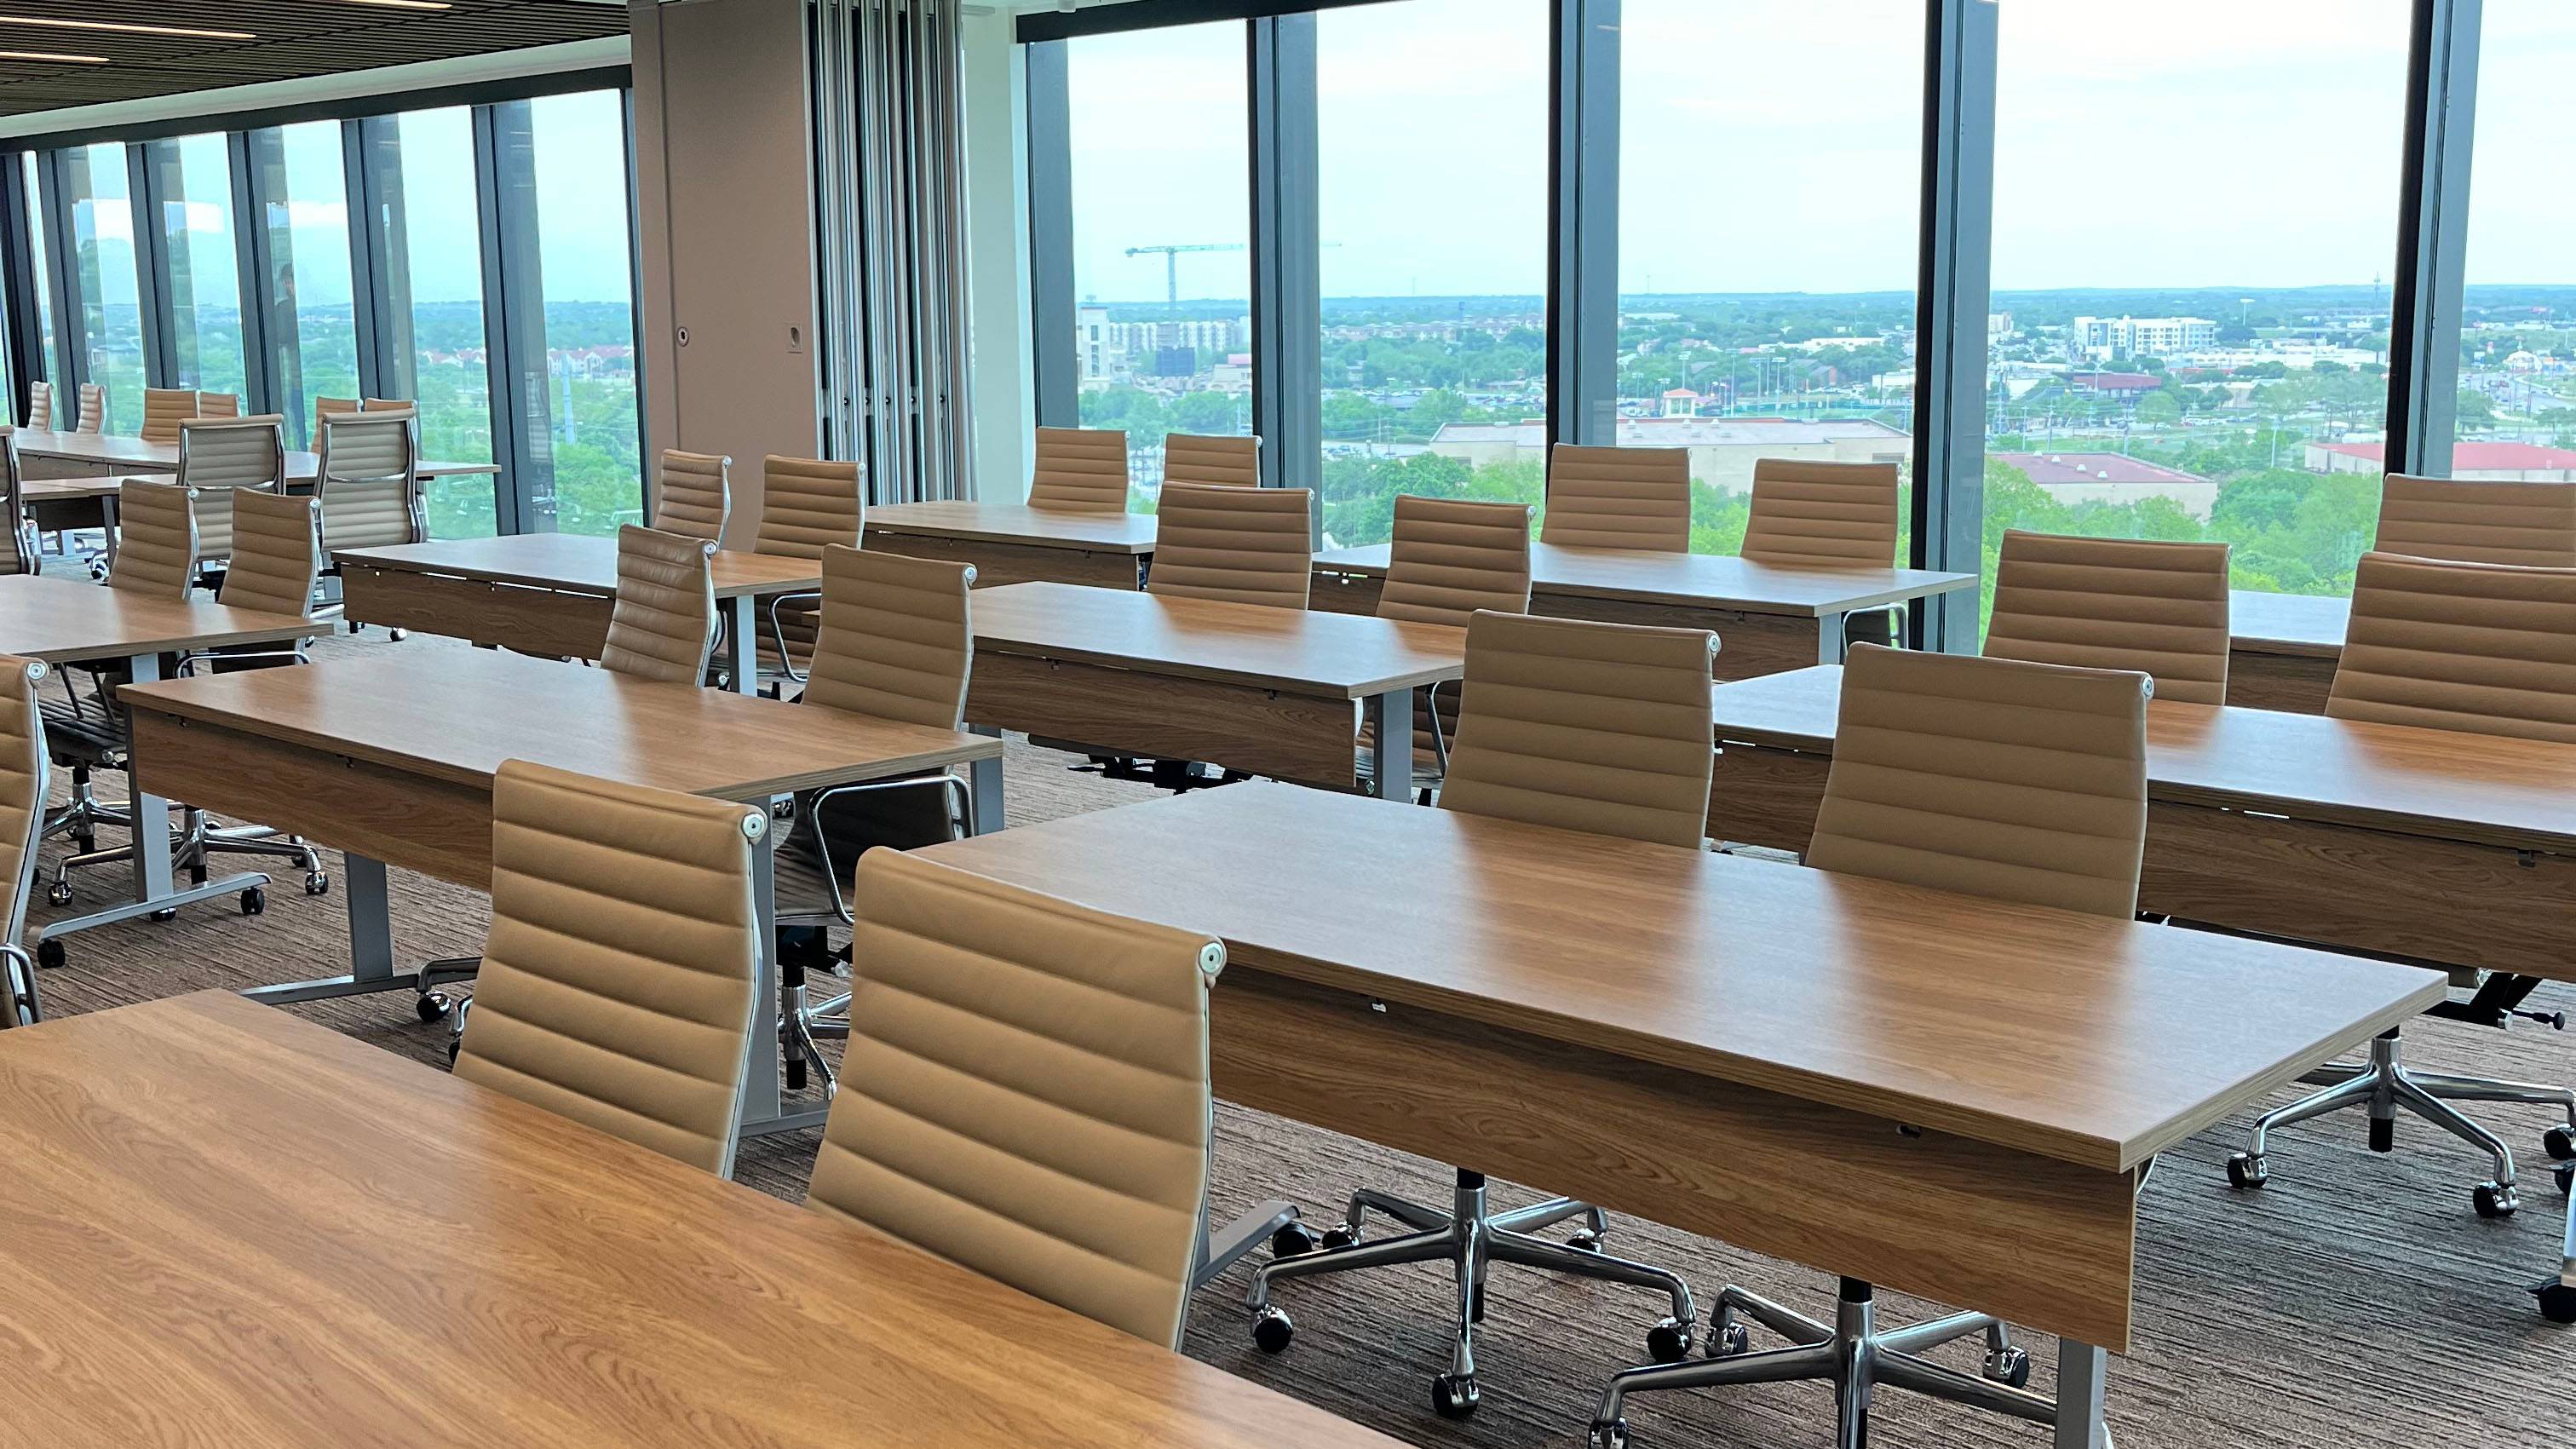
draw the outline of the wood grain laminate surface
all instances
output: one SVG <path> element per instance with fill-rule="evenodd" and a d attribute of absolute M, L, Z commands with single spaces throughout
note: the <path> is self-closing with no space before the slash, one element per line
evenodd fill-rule
<path fill-rule="evenodd" d="M 212 992 L 63 1019 L 0 1035 L 0 1215 L 11 1224 L 12 1268 L 0 1277 L 0 1322 L 26 1350 L 0 1421 L 0 1445 L 47 1449 L 123 1449 L 142 1444 L 321 1449 L 510 1445 L 517 1449 L 815 1449 L 866 1446 L 1392 1449 L 1393 1441 L 1158 1346 L 1144 1343 L 847 1223 L 827 1219 L 231 994 Z"/>
<path fill-rule="evenodd" d="M 2473 733 L 2339 720 L 2282 711 L 2151 701 L 2148 708 L 2149 792 L 2155 802 L 2219 807 L 2516 849 L 2576 854 L 2576 745 Z M 1713 697 L 1718 739 L 1828 755 L 1837 726 L 1841 671 L 1837 666 L 1818 667 L 1718 686 Z"/>
<path fill-rule="evenodd" d="M 2439 974 L 2264 943 L 1992 901 L 1719 854 L 1678 850 L 1254 781 L 931 848 L 933 857 L 1100 907 L 1221 935 L 1233 969 L 1262 971 L 2107 1171 L 2126 1171 L 2342 1049 L 2412 1016 L 2444 993 Z"/>
<path fill-rule="evenodd" d="M 1088 551 L 1147 555 L 1154 550 L 1157 522 L 1153 514 L 1097 513 L 1006 504 L 947 500 L 871 506 L 863 522 L 872 531 Z"/>
<path fill-rule="evenodd" d="M 0 652 L 59 663 L 315 637 L 329 633 L 330 623 L 203 602 L 159 599 L 67 577 L 18 575 L 0 577 Z"/>
<path fill-rule="evenodd" d="M 120 695 L 134 709 L 487 790 L 498 765 L 513 757 L 642 785 L 747 801 L 839 780 L 900 775 L 999 755 L 1001 741 L 964 732 L 874 719 L 689 685 L 634 680 L 595 668 L 486 650 L 427 649 L 292 668 L 248 671 L 128 687 Z"/>
<path fill-rule="evenodd" d="M 1464 629 L 1324 611 L 1274 608 L 1208 600 L 1160 598 L 1151 594 L 1049 582 L 1030 582 L 976 591 L 972 617 L 977 651 L 1030 655 L 1308 694 L 1334 694 L 1353 699 L 1462 677 Z"/>
<path fill-rule="evenodd" d="M 14 432 L 21 457 L 32 457 L 145 474 L 174 474 L 178 463 L 178 444 L 149 442 L 138 437 L 19 429 Z M 422 478 L 498 474 L 497 464 L 423 460 L 415 468 Z M 318 475 L 319 459 L 314 452 L 289 450 L 284 457 L 290 481 L 310 482 Z"/>
<path fill-rule="evenodd" d="M 2339 659 L 2349 623 L 2350 601 L 2348 597 L 2291 595 L 2262 591 L 2232 590 L 2230 594 L 2230 629 L 2234 651 Z"/>
<path fill-rule="evenodd" d="M 1976 587 L 1974 574 L 1888 568 L 1779 568 L 1730 556 L 1642 552 L 1532 543 L 1532 592 L 1663 604 L 1818 617 Z M 1317 572 L 1381 577 L 1388 568 L 1390 544 L 1320 552 L 1313 563 Z"/>
<path fill-rule="evenodd" d="M 604 596 L 614 595 L 616 580 L 616 544 L 614 538 L 540 532 L 488 538 L 335 550 L 332 557 L 344 564 Z M 819 560 L 719 549 L 710 562 L 718 598 L 819 590 Z"/>

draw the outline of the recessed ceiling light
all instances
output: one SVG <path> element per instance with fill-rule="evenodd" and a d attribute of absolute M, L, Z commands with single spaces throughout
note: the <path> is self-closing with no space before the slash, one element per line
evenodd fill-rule
<path fill-rule="evenodd" d="M 110 63 L 108 57 L 34 51 L 8 50 L 0 49 L 0 61 L 16 61 L 92 65 L 105 65 Z"/>
<path fill-rule="evenodd" d="M 131 34 L 143 34 L 190 38 L 248 40 L 257 38 L 252 32 L 152 24 L 62 19 L 0 13 L 0 25 L 12 25 Z"/>

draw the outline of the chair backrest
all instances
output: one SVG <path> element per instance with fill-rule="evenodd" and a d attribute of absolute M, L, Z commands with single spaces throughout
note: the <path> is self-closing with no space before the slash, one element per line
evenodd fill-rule
<path fill-rule="evenodd" d="M 1718 640 L 1707 630 L 1625 625 L 1479 610 L 1468 623 L 1462 701 L 1439 805 L 1465 813 L 1694 848 L 1704 838 L 1714 754 L 1710 670 Z"/>
<path fill-rule="evenodd" d="M 232 499 L 232 553 L 217 597 L 220 604 L 298 616 L 309 616 L 323 561 L 321 537 L 322 502 L 318 497 L 242 490 Z"/>
<path fill-rule="evenodd" d="M 2146 823 L 2145 718 L 2153 683 L 2146 674 L 1856 645 L 1845 667 L 1833 759 L 1806 862 L 1813 867 L 1980 896 L 2127 918 L 2134 914 Z"/>
<path fill-rule="evenodd" d="M 48 431 L 53 428 L 53 393 L 50 383 L 44 380 L 34 380 L 29 383 L 29 399 L 25 426 L 31 430 Z"/>
<path fill-rule="evenodd" d="M 146 442 L 175 443 L 179 440 L 181 424 L 199 416 L 199 395 L 195 389 L 145 388 L 144 393 L 144 413 L 139 436 Z"/>
<path fill-rule="evenodd" d="M 954 729 L 960 726 L 972 656 L 971 589 L 975 571 L 971 565 L 921 559 L 834 544 L 823 551 L 821 616 L 803 701 L 880 718 Z"/>
<path fill-rule="evenodd" d="M 2373 551 L 2359 560 L 2346 640 L 2325 707 L 2330 717 L 2561 741 L 2576 741 L 2576 570 L 2413 558 Z"/>
<path fill-rule="evenodd" d="M 2216 706 L 2225 703 L 2231 642 L 2228 544 L 2072 537 L 2011 530 L 2001 540 L 1990 621 L 1983 653 L 1989 657 L 2102 669 L 2144 671 L 2154 678 L 2159 699 Z"/>
<path fill-rule="evenodd" d="M 352 409 L 320 415 L 317 437 L 318 485 L 326 547 L 341 548 L 408 544 L 426 539 L 421 483 L 418 478 L 418 415 L 410 409 L 361 412 Z"/>
<path fill-rule="evenodd" d="M 1209 1170 L 1211 1108 L 1207 996 L 1225 961 L 1222 945 L 1203 934 L 1122 918 L 892 850 L 873 850 L 856 867 L 850 1040 L 807 1199 L 819 1211 L 860 1221 L 908 1244 L 1147 1341 L 1176 1348 L 1186 1313 Z"/>
<path fill-rule="evenodd" d="M 196 489 L 199 559 L 214 560 L 228 557 L 232 548 L 232 503 L 236 490 L 286 491 L 282 415 L 271 414 L 239 419 L 186 420 L 178 424 L 178 483 Z"/>
<path fill-rule="evenodd" d="M 617 535 L 617 584 L 611 619 L 599 663 L 604 669 L 640 678 L 693 684 L 703 681 L 716 632 L 717 618 L 710 564 L 714 544 L 700 539 L 626 524 Z"/>
<path fill-rule="evenodd" d="M 39 571 L 38 556 L 32 530 L 25 517 L 21 470 L 15 429 L 0 425 L 0 518 L 6 525 L 0 527 L 0 575 L 31 574 Z"/>
<path fill-rule="evenodd" d="M 1689 546 L 1690 478 L 1687 448 L 1628 448 L 1557 444 L 1550 451 L 1540 539 L 1547 544 L 1665 552 L 1687 552 Z"/>
<path fill-rule="evenodd" d="M 241 414 L 241 403 L 239 394 L 200 390 L 196 395 L 195 416 L 199 418 L 238 418 Z"/>
<path fill-rule="evenodd" d="M 1761 457 L 1754 462 L 1748 521 L 1740 553 L 1750 561 L 1784 566 L 1847 565 L 1892 566 L 1899 527 L 1899 466 L 1894 463 L 1833 462 Z"/>
<path fill-rule="evenodd" d="M 417 409 L 417 400 L 405 399 L 377 398 L 370 397 L 363 400 L 363 408 L 367 411 Z"/>
<path fill-rule="evenodd" d="M 326 421 L 331 417 L 359 412 L 362 406 L 359 399 L 327 397 L 316 397 L 312 436 L 317 442 L 324 434 Z"/>
<path fill-rule="evenodd" d="M 43 661 L 0 655 L 0 888 L 9 892 L 0 905 L 0 944 L 15 948 L 21 943 L 48 797 L 49 760 L 40 706 L 41 686 L 50 669 Z M 17 1013 L 0 999 L 0 1028 L 16 1024 Z"/>
<path fill-rule="evenodd" d="M 1161 596 L 1208 599 L 1299 609 L 1307 607 L 1311 588 L 1310 490 L 1167 483 L 1161 489 L 1157 507 L 1156 544 L 1147 590 Z"/>
<path fill-rule="evenodd" d="M 1035 430 L 1033 475 L 1028 500 L 1030 506 L 1119 514 L 1127 510 L 1129 486 L 1128 434 L 1123 430 L 1040 427 Z"/>
<path fill-rule="evenodd" d="M 763 459 L 763 496 L 755 547 L 757 552 L 814 559 L 830 544 L 858 546 L 862 535 L 864 508 L 857 462 L 802 459 L 771 455 Z"/>
<path fill-rule="evenodd" d="M 768 827 L 766 811 L 742 804 L 599 779 L 512 759 L 494 776 L 490 930 L 454 1074 L 719 1175 L 731 1171 L 748 1050 L 756 1048 L 754 992 L 759 943 L 752 857 Z"/>
<path fill-rule="evenodd" d="M 109 586 L 185 601 L 194 582 L 198 557 L 195 504 L 196 490 L 169 483 L 130 478 L 121 481 L 118 493 L 118 548 L 110 567 Z"/>
<path fill-rule="evenodd" d="M 665 449 L 663 455 L 652 526 L 658 531 L 718 542 L 730 510 L 729 457 Z"/>
<path fill-rule="evenodd" d="M 1261 441 L 1257 436 L 1217 436 L 1172 433 L 1166 436 L 1163 481 L 1253 487 L 1259 486 L 1259 456 Z"/>
<path fill-rule="evenodd" d="M 2576 482 L 2470 481 L 2393 473 L 2385 475 L 2374 549 L 2378 551 L 2434 559 L 2563 568 L 2576 566 Z"/>
<path fill-rule="evenodd" d="M 74 430 L 79 433 L 96 435 L 104 431 L 105 398 L 103 385 L 95 383 L 83 383 L 78 386 L 76 394 L 77 407 Z"/>
<path fill-rule="evenodd" d="M 1531 506 L 1524 504 L 1398 495 L 1394 500 L 1390 560 L 1376 612 L 1384 618 L 1462 626 L 1476 610 L 1527 613 L 1531 591 L 1530 538 Z"/>

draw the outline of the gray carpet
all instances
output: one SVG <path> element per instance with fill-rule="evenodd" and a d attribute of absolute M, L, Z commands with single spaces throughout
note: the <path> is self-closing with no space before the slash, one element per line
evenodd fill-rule
<path fill-rule="evenodd" d="M 2166 1158 L 2144 1197 L 2136 1351 L 2113 1365 L 2110 1419 L 2122 1449 L 2498 1446 L 2565 1443 L 2576 1431 L 2576 1330 L 2541 1322 L 2525 1289 L 2557 1264 L 2562 1205 L 2536 1149 L 2546 1113 L 2501 1106 L 2483 1114 L 2526 1157 L 2523 1213 L 2503 1223 L 2477 1220 L 2468 1193 L 2487 1167 L 2420 1122 L 2401 1121 L 2397 1155 L 2367 1154 L 2359 1117 L 2333 1118 L 2275 1140 L 2272 1186 L 2257 1195 L 2231 1191 L 2222 1170 L 2245 1125 L 2232 1121 Z M 1294 1348 L 1272 1359 L 1248 1344 L 1240 1268 L 1201 1295 L 1187 1345 L 1193 1355 L 1419 1444 L 1443 1446 L 1577 1445 L 1603 1376 L 1641 1357 L 1642 1330 L 1662 1311 L 1649 1296 L 1497 1268 L 1479 1347 L 1484 1406 L 1463 1426 L 1432 1417 L 1426 1384 L 1446 1364 L 1445 1291 L 1430 1268 L 1352 1275 L 1287 1286 L 1279 1299 L 1300 1325 Z M 170 923 L 133 922 L 71 939 L 68 965 L 41 978 L 49 1012 L 65 1015 L 212 986 L 240 987 L 345 970 L 345 917 L 338 894 L 308 899 L 282 865 L 265 916 L 244 919 L 223 903 L 191 907 Z M 1256 1112 L 1220 1107 L 1216 1189 L 1221 1216 L 1264 1196 L 1287 1196 L 1327 1223 L 1350 1188 L 1361 1181 L 1445 1202 L 1442 1167 Z M 1830 1412 L 1820 1387 L 1642 1398 L 1630 1414 L 1641 1446 L 1822 1446 L 1831 1442 Z M 1617 1220 L 1615 1248 L 1683 1271 L 1704 1299 L 1737 1280 L 1829 1317 L 1829 1278 L 1640 1221 Z M 2411 1057 L 2428 1066 L 2553 1081 L 2576 1075 L 2570 1043 L 2539 1027 L 2499 1033 L 2429 1021 L 2410 1029 Z M 393 882 L 396 948 L 407 959 L 475 952 L 489 918 L 481 895 L 397 871 Z M 1153 798 L 1152 790 L 1071 771 L 1074 760 L 1013 741 L 1006 769 L 1013 824 Z M 1888 1393 L 1881 1398 L 1877 1443 L 1934 1446 L 2042 1444 L 2042 1431 Z M 299 1014 L 428 1064 L 443 1065 L 444 1027 L 422 1024 L 398 994 L 294 1008 Z M 812 1132 L 748 1144 L 738 1173 L 744 1182 L 792 1200 L 801 1196 L 815 1141 Z M 93 909 L 114 897 L 118 873 L 89 872 L 72 907 L 35 906 L 38 921 Z M 319 645 L 322 659 L 362 650 L 455 647 L 425 638 L 392 645 L 376 631 Z M 2034 1339 L 2035 1387 L 2047 1385 L 2053 1345 Z M 1906 1322 L 1930 1309 L 1893 1298 L 1882 1313 Z M 2576 1008 L 2576 992 L 2552 987 L 2535 1006 Z M 1497 1184 L 1506 1204 L 1535 1196 Z"/>

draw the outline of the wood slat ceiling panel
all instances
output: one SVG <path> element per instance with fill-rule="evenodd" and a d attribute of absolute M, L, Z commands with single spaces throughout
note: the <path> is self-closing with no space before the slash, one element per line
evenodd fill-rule
<path fill-rule="evenodd" d="M 0 16 L 171 26 L 250 33 L 254 39 L 168 36 L 32 25 L 0 19 L 0 49 L 106 57 L 106 66 L 0 60 L 0 116 L 269 81 L 287 80 L 624 34 L 624 7 L 590 0 L 457 0 L 445 11 L 422 11 L 326 0 L 0 0 Z"/>

